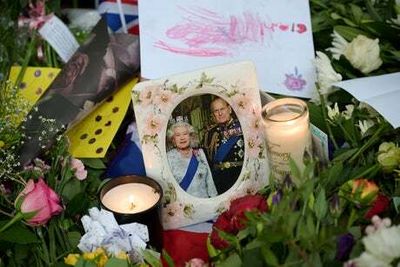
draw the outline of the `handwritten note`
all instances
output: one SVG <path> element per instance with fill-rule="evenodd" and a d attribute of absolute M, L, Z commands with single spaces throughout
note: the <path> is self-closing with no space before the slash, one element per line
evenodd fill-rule
<path fill-rule="evenodd" d="M 377 111 L 395 128 L 400 127 L 400 107 L 399 103 L 400 97 L 400 72 L 389 74 L 371 77 L 367 77 L 343 81 L 335 84 L 337 86 L 342 88 L 354 96 L 360 101 L 365 102 L 372 106 Z"/>
<path fill-rule="evenodd" d="M 149 79 L 154 79 L 173 74 L 190 71 L 209 66 L 230 63 L 242 60 L 251 60 L 256 64 L 258 76 L 263 90 L 276 93 L 304 97 L 310 97 L 314 86 L 315 77 L 312 62 L 314 54 L 309 6 L 308 1 L 304 0 L 293 1 L 289 0 L 253 0 L 250 5 L 246 0 L 231 1 L 227 0 L 212 1 L 176 0 L 171 1 L 155 0 L 143 0 L 139 2 L 140 22 L 142 76 Z"/>

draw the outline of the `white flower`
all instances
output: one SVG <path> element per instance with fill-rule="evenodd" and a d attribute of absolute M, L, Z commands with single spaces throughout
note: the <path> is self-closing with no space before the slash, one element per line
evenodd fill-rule
<path fill-rule="evenodd" d="M 320 93 L 324 95 L 331 93 L 332 89 L 332 84 L 342 80 L 342 76 L 336 72 L 335 71 L 332 66 L 330 60 L 327 55 L 322 52 L 318 51 L 316 52 L 317 56 L 314 61 L 315 67 L 316 65 L 317 78 L 318 84 L 320 88 Z"/>
<path fill-rule="evenodd" d="M 338 105 L 339 104 L 335 103 L 333 108 L 332 108 L 329 106 L 327 106 L 328 112 L 328 116 L 332 121 L 336 119 L 336 118 L 340 116 L 340 112 L 338 106 Z"/>
<path fill-rule="evenodd" d="M 365 74 L 367 74 L 374 70 L 378 69 L 381 65 L 383 63 L 380 57 L 380 53 L 379 40 L 378 38 L 374 40 L 370 39 L 363 35 L 359 35 L 346 47 L 344 54 L 349 61 L 352 65 L 354 67 L 358 69 Z"/>
<path fill-rule="evenodd" d="M 360 121 L 359 120 L 358 125 L 360 129 L 361 135 L 364 136 L 364 135 L 368 130 L 370 128 L 375 124 L 372 120 L 362 120 L 364 121 Z"/>
<path fill-rule="evenodd" d="M 393 226 L 388 228 L 382 228 L 378 229 L 375 233 L 369 235 L 363 238 L 362 241 L 366 249 L 367 253 L 371 254 L 385 262 L 389 263 L 393 260 L 400 257 L 400 226 Z"/>
<path fill-rule="evenodd" d="M 354 105 L 350 104 L 345 106 L 346 110 L 342 112 L 343 117 L 347 120 L 351 118 L 354 110 Z"/>
<path fill-rule="evenodd" d="M 344 54 L 346 49 L 347 49 L 348 43 L 342 36 L 335 31 L 334 31 L 332 35 L 333 39 L 332 43 L 333 47 L 326 49 L 331 52 L 334 59 L 339 60 L 340 56 Z"/>
<path fill-rule="evenodd" d="M 344 265 L 344 266 L 348 266 L 367 267 L 391 267 L 390 263 L 383 261 L 379 258 L 369 253 L 365 252 L 363 252 L 360 256 L 360 257 L 354 259 Z"/>

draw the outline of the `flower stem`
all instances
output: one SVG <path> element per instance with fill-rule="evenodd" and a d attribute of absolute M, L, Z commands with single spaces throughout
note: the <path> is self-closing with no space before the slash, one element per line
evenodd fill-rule
<path fill-rule="evenodd" d="M 379 136 L 386 126 L 386 124 L 382 124 L 374 134 L 359 150 L 349 159 L 349 163 L 353 163 L 357 158 L 357 157 L 370 147 L 372 145 L 375 143 Z"/>
<path fill-rule="evenodd" d="M 348 229 L 352 226 L 356 219 L 356 210 L 353 208 L 352 208 L 349 219 L 347 225 L 347 229 Z"/>
<path fill-rule="evenodd" d="M 20 71 L 17 77 L 15 84 L 18 88 L 25 74 L 25 72 L 29 63 L 30 60 L 33 53 L 34 47 L 36 43 L 36 37 L 34 32 L 30 42 L 28 46 L 28 49 L 26 54 Z"/>
<path fill-rule="evenodd" d="M 23 219 L 23 214 L 20 212 L 19 212 L 9 221 L 0 229 L 0 233 L 4 231 L 14 224 L 15 223 Z"/>
<path fill-rule="evenodd" d="M 317 91 L 319 95 L 321 103 L 321 109 L 322 113 L 329 136 L 336 151 L 339 148 L 333 134 L 331 127 L 330 128 L 328 117 L 326 113 L 326 105 L 325 100 L 321 93 L 320 92 L 318 87 L 317 90 Z"/>

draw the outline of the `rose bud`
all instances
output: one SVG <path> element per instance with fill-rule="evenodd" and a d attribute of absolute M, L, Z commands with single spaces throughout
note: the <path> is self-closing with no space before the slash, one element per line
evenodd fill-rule
<path fill-rule="evenodd" d="M 371 219 L 374 215 L 378 215 L 386 211 L 389 206 L 390 202 L 390 199 L 386 196 L 382 194 L 378 194 L 378 195 L 372 205 L 372 206 L 367 212 L 364 217 L 367 219 Z"/>
<path fill-rule="evenodd" d="M 16 207 L 24 214 L 28 214 L 33 213 L 34 215 L 25 220 L 29 224 L 33 226 L 37 226 L 45 224 L 49 221 L 51 217 L 60 213 L 63 209 L 60 205 L 60 199 L 58 195 L 40 178 L 38 182 L 35 185 L 34 180 L 30 179 L 23 190 L 18 196 L 15 203 Z"/>
<path fill-rule="evenodd" d="M 379 187 L 372 181 L 366 179 L 360 178 L 359 179 L 351 180 L 345 183 L 341 188 L 340 193 L 339 191 L 340 196 L 343 196 L 347 198 L 351 201 L 358 205 L 367 206 L 371 204 L 375 199 L 379 191 Z"/>

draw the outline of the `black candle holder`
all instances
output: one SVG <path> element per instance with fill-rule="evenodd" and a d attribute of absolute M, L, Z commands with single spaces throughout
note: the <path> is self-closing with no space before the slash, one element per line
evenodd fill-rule
<path fill-rule="evenodd" d="M 159 209 L 163 195 L 162 189 L 159 183 L 152 179 L 148 177 L 139 176 L 134 175 L 124 176 L 113 178 L 103 185 L 100 192 L 100 199 L 101 207 L 113 213 L 116 220 L 119 224 L 124 224 L 136 222 L 146 225 L 148 227 L 149 235 L 149 240 L 148 244 L 159 251 L 163 250 L 162 249 L 162 232 L 163 230 L 160 219 Z M 146 210 L 135 213 L 120 213 L 112 210 L 103 204 L 102 200 L 104 196 L 108 191 L 117 186 L 131 183 L 139 183 L 147 185 L 153 188 L 160 196 L 159 200 L 152 206 Z"/>

